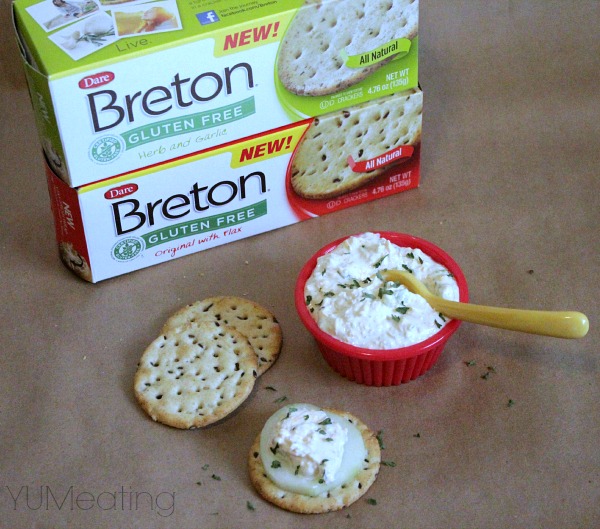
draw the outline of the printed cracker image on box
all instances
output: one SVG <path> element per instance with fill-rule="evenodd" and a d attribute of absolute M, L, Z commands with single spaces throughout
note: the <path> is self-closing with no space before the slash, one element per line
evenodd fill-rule
<path fill-rule="evenodd" d="M 413 153 L 414 147 L 420 144 L 421 136 L 423 95 L 419 89 L 405 95 L 388 97 L 374 102 L 365 103 L 315 119 L 307 132 L 294 156 L 291 171 L 291 182 L 294 192 L 306 199 L 326 199 L 335 197 L 362 186 L 382 173 L 390 166 L 403 161 Z"/>
<path fill-rule="evenodd" d="M 83 279 L 95 282 L 343 209 L 417 187 L 420 179 L 420 142 L 411 142 L 404 129 L 420 129 L 421 113 L 413 110 L 422 100 L 421 92 L 412 90 L 381 101 L 376 101 L 339 113 L 335 112 L 316 118 L 311 118 L 242 140 L 223 145 L 130 173 L 72 189 L 48 167 L 47 174 L 60 257 L 68 268 Z M 325 196 L 312 197 L 298 194 L 292 186 L 300 167 L 307 167 L 314 182 L 320 181 L 323 188 L 330 186 L 331 175 L 355 173 L 361 183 Z M 323 153 L 328 152 L 328 142 L 339 142 L 330 153 L 332 165 L 330 169 L 319 154 L 311 161 L 304 153 L 307 144 L 315 142 L 315 131 L 323 127 Z M 353 124 L 354 140 L 346 142 L 344 137 L 328 131 L 328 124 L 337 124 L 345 116 Z M 386 103 L 414 117 L 411 127 L 394 117 L 394 123 L 385 123 Z M 401 145 L 381 140 L 379 133 L 370 135 L 368 127 L 396 129 Z M 364 138 L 358 139 L 361 130 Z"/>
<path fill-rule="evenodd" d="M 377 0 L 345 0 L 347 1 L 311 2 L 294 17 L 282 42 L 277 63 L 279 78 L 286 89 L 295 94 L 315 96 L 334 93 L 356 84 L 400 53 L 408 53 L 410 42 L 418 33 L 418 0 L 394 0 L 381 2 Z"/>
<path fill-rule="evenodd" d="M 246 0 L 216 0 L 204 5 L 192 0 L 86 0 L 15 0 L 12 11 L 42 146 L 55 173 L 74 188 L 260 133 L 418 86 L 418 0 L 274 0 L 262 3 Z"/>

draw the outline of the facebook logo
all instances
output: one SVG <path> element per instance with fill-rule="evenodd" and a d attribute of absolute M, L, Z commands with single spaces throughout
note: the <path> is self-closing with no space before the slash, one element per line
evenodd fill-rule
<path fill-rule="evenodd" d="M 214 23 L 219 21 L 220 20 L 215 11 L 211 10 L 209 11 L 208 11 L 196 14 L 197 17 L 201 25 L 205 25 Z"/>

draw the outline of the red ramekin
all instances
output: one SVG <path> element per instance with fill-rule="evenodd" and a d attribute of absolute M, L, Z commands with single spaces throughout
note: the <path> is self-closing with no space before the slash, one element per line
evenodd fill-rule
<path fill-rule="evenodd" d="M 410 346 L 393 349 L 370 349 L 354 346 L 339 340 L 319 328 L 306 306 L 304 291 L 305 284 L 315 267 L 319 257 L 331 251 L 348 237 L 344 237 L 330 243 L 315 253 L 302 268 L 297 280 L 295 290 L 295 306 L 302 322 L 315 339 L 324 358 L 332 369 L 348 379 L 369 386 L 390 386 L 408 382 L 415 379 L 431 369 L 439 357 L 447 341 L 460 325 L 460 320 L 452 320 L 435 334 L 424 341 Z M 465 277 L 458 265 L 446 252 L 430 242 L 407 234 L 382 231 L 377 233 L 382 237 L 401 247 L 417 248 L 448 269 L 453 275 L 458 285 L 460 302 L 468 302 L 468 289 Z"/>

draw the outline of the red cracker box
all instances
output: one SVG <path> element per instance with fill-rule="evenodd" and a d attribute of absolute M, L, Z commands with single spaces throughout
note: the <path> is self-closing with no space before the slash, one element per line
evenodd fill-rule
<path fill-rule="evenodd" d="M 61 259 L 73 271 L 85 280 L 95 282 L 275 229 L 417 187 L 419 183 L 422 91 L 413 90 L 286 126 L 130 173 L 73 189 L 47 167 L 47 175 Z"/>

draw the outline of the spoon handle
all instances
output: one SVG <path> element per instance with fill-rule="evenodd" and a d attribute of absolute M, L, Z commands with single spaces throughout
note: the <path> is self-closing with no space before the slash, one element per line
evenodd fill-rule
<path fill-rule="evenodd" d="M 430 301 L 433 307 L 447 317 L 489 326 L 541 335 L 563 338 L 581 338 L 587 334 L 589 327 L 588 318 L 580 312 L 568 311 L 549 311 L 529 310 L 494 307 L 449 301 L 437 296 Z"/>

